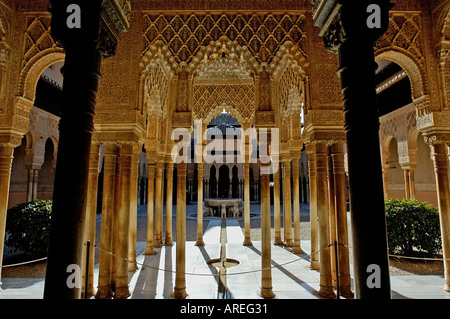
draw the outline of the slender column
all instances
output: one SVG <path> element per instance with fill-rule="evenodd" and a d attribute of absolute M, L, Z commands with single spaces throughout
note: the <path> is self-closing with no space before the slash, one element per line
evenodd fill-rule
<path fill-rule="evenodd" d="M 128 257 L 129 261 L 128 266 L 128 272 L 135 272 L 138 268 L 136 258 L 137 260 L 136 244 L 137 246 L 137 225 L 138 187 L 138 183 L 139 157 L 139 153 L 143 147 L 139 144 L 133 146 L 132 165 L 130 180 L 130 208 L 129 231 L 129 242 Z"/>
<path fill-rule="evenodd" d="M 447 150 L 447 146 L 444 144 L 433 144 L 432 148 L 437 187 L 441 230 L 442 246 L 444 262 L 444 270 L 445 284 L 444 288 L 446 291 L 450 291 L 450 201 L 449 178 L 449 171 L 448 173 L 449 164 Z"/>
<path fill-rule="evenodd" d="M 410 198 L 411 200 L 415 200 L 416 199 L 415 192 L 415 176 L 414 171 L 415 173 L 415 168 L 411 166 L 409 170 L 409 176 L 410 194 Z"/>
<path fill-rule="evenodd" d="M 387 200 L 389 199 L 388 190 L 388 173 L 389 167 L 388 165 L 384 165 L 382 168 L 383 184 L 384 195 L 384 199 Z"/>
<path fill-rule="evenodd" d="M 274 230 L 275 234 L 274 245 L 282 245 L 283 243 L 281 237 L 281 223 L 280 202 L 280 171 L 279 169 L 273 174 L 274 184 Z"/>
<path fill-rule="evenodd" d="M 283 163 L 283 192 L 285 196 L 283 204 L 284 218 L 285 247 L 293 247 L 294 245 L 292 234 L 292 215 L 291 192 L 291 160 L 284 160 Z"/>
<path fill-rule="evenodd" d="M 121 149 L 119 144 L 117 147 L 117 153 L 115 173 L 114 182 L 114 199 L 112 223 L 111 249 L 113 256 L 118 256 L 118 239 L 117 239 L 119 232 L 119 216 L 123 208 L 124 203 L 123 203 L 121 195 L 122 175 L 122 171 L 121 167 L 123 161 L 121 155 Z M 115 290 L 116 279 L 117 275 L 118 263 L 118 257 L 111 258 L 111 285 L 113 290 Z"/>
<path fill-rule="evenodd" d="M 408 200 L 410 199 L 410 182 L 409 169 L 403 169 L 404 173 L 405 191 L 405 199 Z"/>
<path fill-rule="evenodd" d="M 120 165 L 121 175 L 120 196 L 122 203 L 122 208 L 119 212 L 117 223 L 118 224 L 117 233 L 117 271 L 115 285 L 115 292 L 114 299 L 125 299 L 129 297 L 130 293 L 128 285 L 128 250 L 130 211 L 131 177 L 132 167 L 133 145 L 121 145 L 120 155 L 121 159 L 121 167 Z"/>
<path fill-rule="evenodd" d="M 172 229 L 172 210 L 173 204 L 172 206 L 173 180 L 173 170 L 174 166 L 173 161 L 169 160 L 166 165 L 166 177 L 167 181 L 166 198 L 166 230 L 165 241 L 164 245 L 169 246 L 173 246 Z"/>
<path fill-rule="evenodd" d="M 316 150 L 317 191 L 317 209 L 319 220 L 319 236 L 320 258 L 320 286 L 319 295 L 326 298 L 334 298 L 335 296 L 332 283 L 331 264 L 331 247 L 329 247 L 330 243 L 329 211 L 328 191 L 327 178 L 327 148 L 325 144 L 320 142 L 315 144 Z"/>
<path fill-rule="evenodd" d="M 316 163 L 315 148 L 313 144 L 308 144 L 306 148 L 308 156 L 309 178 L 310 199 L 309 201 L 310 205 L 310 209 L 311 245 L 311 255 L 310 268 L 314 270 L 320 270 L 319 255 L 317 252 L 319 251 L 318 225 L 317 206 L 317 184 L 316 167 Z"/>
<path fill-rule="evenodd" d="M 353 298 L 354 295 L 351 289 L 350 264 L 349 261 L 348 233 L 347 216 L 346 189 L 345 171 L 344 162 L 344 152 L 342 143 L 337 143 L 332 145 L 332 155 L 335 193 L 336 215 L 336 227 L 338 247 L 339 277 L 340 294 L 346 298 Z"/>
<path fill-rule="evenodd" d="M 261 182 L 261 259 L 262 274 L 261 289 L 261 296 L 264 298 L 275 298 L 272 288 L 271 254 L 271 233 L 270 202 L 270 166 L 261 166 L 261 176 L 260 174 Z"/>
<path fill-rule="evenodd" d="M 293 183 L 294 201 L 294 211 L 293 209 L 294 217 L 294 246 L 291 253 L 298 254 L 304 254 L 303 250 L 301 249 L 300 230 L 300 195 L 299 190 L 300 192 L 299 185 L 299 158 L 294 158 L 292 164 Z"/>
<path fill-rule="evenodd" d="M 34 169 L 30 168 L 28 170 L 28 175 L 27 192 L 27 202 L 31 202 L 33 199 L 33 170 Z"/>
<path fill-rule="evenodd" d="M 341 18 L 346 37 L 339 47 L 340 68 L 339 73 L 341 78 L 344 106 L 345 127 L 347 140 L 348 167 L 350 192 L 354 266 L 356 297 L 363 299 L 367 298 L 390 299 L 391 295 L 384 200 L 379 133 L 380 126 L 376 106 L 374 43 L 387 29 L 389 21 L 389 10 L 390 0 L 378 0 L 373 2 L 363 1 L 356 3 L 345 2 L 341 8 Z M 381 19 L 382 28 L 369 29 L 367 25 L 367 5 L 375 3 L 381 7 Z M 374 274 L 374 268 L 380 285 L 376 287 L 367 284 Z"/>
<path fill-rule="evenodd" d="M 197 240 L 195 245 L 198 246 L 204 246 L 205 244 L 203 240 L 203 177 L 204 171 L 203 166 L 203 162 L 199 163 L 198 162 L 197 171 L 198 175 L 197 196 L 198 196 L 197 203 Z"/>
<path fill-rule="evenodd" d="M 184 161 L 180 163 L 177 163 L 177 199 L 176 214 L 177 214 L 176 221 L 176 274 L 174 291 L 171 297 L 178 299 L 183 299 L 187 297 L 186 288 L 185 270 L 186 272 L 185 262 L 186 229 L 186 169 L 187 165 Z"/>
<path fill-rule="evenodd" d="M 89 169 L 86 213 L 86 217 L 84 233 L 84 244 L 88 241 L 95 244 L 96 232 L 97 192 L 98 186 L 98 182 L 100 150 L 100 145 L 96 143 L 92 143 L 91 148 Z M 89 270 L 88 275 L 87 299 L 95 295 L 94 282 L 94 264 L 95 250 L 90 247 L 90 251 L 88 265 Z M 86 287 L 85 288 L 86 260 L 86 246 L 84 246 L 84 250 L 82 262 L 82 298 L 87 298 L 84 295 Z"/>
<path fill-rule="evenodd" d="M 335 197 L 335 189 L 333 171 L 333 166 L 332 157 L 331 146 L 327 146 L 327 168 L 328 184 L 329 216 L 329 226 L 330 231 L 329 234 L 329 243 L 333 243 L 337 240 L 336 227 L 336 220 Z M 337 257 L 335 253 L 335 249 L 330 249 L 331 261 L 331 266 L 332 270 L 331 272 L 334 289 L 337 287 L 336 272 L 336 259 Z"/>
<path fill-rule="evenodd" d="M 246 246 L 251 246 L 253 245 L 251 241 L 250 234 L 250 183 L 249 164 L 247 156 L 245 157 L 244 168 L 244 226 L 245 236 L 243 245 Z M 246 149 L 247 147 L 250 144 L 246 144 Z"/>
<path fill-rule="evenodd" d="M 10 184 L 11 170 L 13 158 L 14 147 L 9 145 L 0 145 L 0 265 L 2 265 L 3 254 L 5 233 L 6 218 L 8 205 L 9 191 Z M 0 288 L 1 286 L 1 266 L 0 268 Z"/>
<path fill-rule="evenodd" d="M 153 223 L 154 205 L 154 195 L 155 173 L 155 163 L 148 163 L 148 178 L 147 197 L 148 195 L 147 204 L 147 232 L 146 249 L 144 253 L 146 255 L 153 255 L 154 253 L 153 239 L 154 233 L 153 227 L 154 221 Z"/>
<path fill-rule="evenodd" d="M 112 297 L 111 282 L 111 256 L 108 252 L 112 251 L 112 220 L 114 209 L 114 201 L 116 170 L 117 150 L 117 146 L 113 144 L 105 144 L 103 175 L 103 191 L 102 204 L 101 227 L 100 242 L 99 263 L 99 270 L 98 287 L 96 297 L 96 299 L 109 299 Z"/>
<path fill-rule="evenodd" d="M 156 164 L 155 192 L 155 208 L 154 227 L 155 225 L 154 234 L 154 241 L 153 243 L 155 248 L 162 248 L 162 231 L 163 209 L 163 201 L 162 203 L 163 195 L 163 180 L 164 176 L 163 172 L 164 168 L 164 163 L 159 160 Z"/>
<path fill-rule="evenodd" d="M 81 269 L 81 264 L 83 248 L 83 234 L 87 193 L 89 158 L 93 128 L 93 122 L 96 96 L 98 85 L 101 57 L 95 41 L 73 39 L 64 44 L 66 54 L 64 68 L 63 102 L 64 106 L 59 124 L 60 133 L 54 186 L 51 230 L 49 244 L 44 293 L 44 298 L 71 299 L 81 298 L 81 288 L 72 288 L 67 285 L 67 269 L 69 265 L 78 265 Z M 95 17 L 95 10 L 100 10 L 102 4 L 97 1 L 95 5 L 99 7 L 90 9 L 91 19 L 99 21 L 99 16 Z M 58 14 L 53 9 L 53 15 Z"/>
<path fill-rule="evenodd" d="M 39 169 L 34 169 L 33 172 L 33 178 L 32 195 L 32 200 L 36 200 L 37 198 L 37 191 L 38 181 Z"/>

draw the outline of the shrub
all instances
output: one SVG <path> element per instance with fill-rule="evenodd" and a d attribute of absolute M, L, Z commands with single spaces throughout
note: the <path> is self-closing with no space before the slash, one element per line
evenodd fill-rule
<path fill-rule="evenodd" d="M 50 222 L 52 207 L 52 200 L 44 201 L 36 200 L 31 202 L 20 204 L 8 210 L 7 215 L 5 234 L 6 233 L 5 244 L 13 249 L 13 251 L 23 253 L 28 256 L 34 258 L 39 258 L 47 255 L 47 251 L 50 233 Z"/>
<path fill-rule="evenodd" d="M 409 256 L 413 256 L 415 250 L 422 253 L 426 252 L 429 256 L 435 254 L 442 250 L 440 227 L 439 214 L 437 209 L 432 207 L 426 203 L 420 202 L 413 200 L 401 200 L 391 199 L 385 202 L 389 252 L 392 253 L 399 253 Z"/>

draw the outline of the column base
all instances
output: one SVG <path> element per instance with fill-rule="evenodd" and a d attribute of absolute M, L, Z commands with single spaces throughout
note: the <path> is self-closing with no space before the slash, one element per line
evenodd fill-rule
<path fill-rule="evenodd" d="M 310 269 L 315 270 L 320 270 L 320 262 L 317 260 L 311 260 Z"/>
<path fill-rule="evenodd" d="M 97 294 L 96 292 L 95 299 L 112 299 L 113 295 L 113 293 L 110 286 L 107 286 L 103 287 L 98 287 Z"/>
<path fill-rule="evenodd" d="M 81 299 L 92 299 L 90 298 L 96 295 L 96 292 L 94 288 L 93 287 L 89 287 L 87 293 L 87 297 L 85 297 L 85 293 L 84 289 L 82 289 L 81 294 Z"/>
<path fill-rule="evenodd" d="M 285 243 L 285 246 L 288 247 L 294 247 L 294 243 L 292 239 L 288 239 Z"/>
<path fill-rule="evenodd" d="M 253 246 L 253 244 L 250 238 L 245 238 L 243 244 L 245 246 Z"/>
<path fill-rule="evenodd" d="M 154 249 L 152 248 L 154 247 L 147 247 L 144 253 L 142 254 L 147 255 L 154 255 L 155 253 Z"/>
<path fill-rule="evenodd" d="M 127 299 L 131 294 L 128 286 L 124 287 L 116 287 L 114 297 L 114 299 Z"/>
<path fill-rule="evenodd" d="M 185 299 L 188 295 L 186 291 L 186 288 L 174 288 L 174 291 L 171 296 L 175 299 Z"/>
<path fill-rule="evenodd" d="M 162 248 L 162 241 L 158 240 L 156 240 L 153 245 L 154 248 Z"/>
<path fill-rule="evenodd" d="M 137 262 L 135 261 L 131 262 L 129 262 L 128 265 L 128 272 L 134 272 L 140 268 L 137 266 Z"/>
<path fill-rule="evenodd" d="M 305 252 L 301 249 L 302 248 L 298 246 L 294 246 L 291 251 L 291 253 L 296 254 L 305 254 Z"/>
<path fill-rule="evenodd" d="M 443 288 L 445 291 L 450 292 L 450 283 L 445 283 L 445 286 Z"/>
<path fill-rule="evenodd" d="M 276 245 L 284 245 L 283 240 L 282 242 L 281 238 L 275 238 L 273 244 Z"/>
<path fill-rule="evenodd" d="M 354 299 L 354 294 L 350 287 L 340 287 L 340 295 L 347 299 Z"/>
<path fill-rule="evenodd" d="M 173 240 L 172 238 L 166 238 L 164 245 L 167 246 L 172 246 L 174 245 Z"/>
<path fill-rule="evenodd" d="M 205 246 L 205 244 L 203 240 L 204 239 L 197 239 L 196 244 L 195 242 L 195 246 Z"/>
<path fill-rule="evenodd" d="M 334 299 L 336 298 L 336 294 L 334 292 L 333 288 L 331 287 L 320 286 L 319 292 L 319 296 L 323 298 L 330 299 Z"/>
<path fill-rule="evenodd" d="M 260 296 L 266 299 L 271 299 L 275 298 L 276 295 L 273 292 L 272 288 L 261 288 L 261 291 Z"/>

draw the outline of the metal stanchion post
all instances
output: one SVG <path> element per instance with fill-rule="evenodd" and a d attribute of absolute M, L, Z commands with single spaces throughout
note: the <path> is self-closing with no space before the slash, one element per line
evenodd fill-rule
<path fill-rule="evenodd" d="M 335 251 L 336 275 L 336 279 L 337 295 L 337 299 L 340 299 L 340 291 L 339 274 L 339 268 L 338 247 L 338 243 L 336 240 L 334 243 Z"/>

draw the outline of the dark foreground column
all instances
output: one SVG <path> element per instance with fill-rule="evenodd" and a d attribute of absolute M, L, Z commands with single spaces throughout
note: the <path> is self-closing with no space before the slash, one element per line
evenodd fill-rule
<path fill-rule="evenodd" d="M 69 287 L 66 282 L 69 276 L 68 269 L 69 265 L 76 265 L 81 266 L 81 256 L 83 249 L 83 234 L 87 189 L 90 147 L 93 130 L 93 122 L 99 76 L 99 72 L 101 57 L 95 42 L 66 45 L 66 56 L 64 69 L 63 100 L 62 114 L 59 126 L 60 132 L 58 152 L 58 158 L 55 175 L 51 232 L 44 294 L 44 298 L 80 298 L 81 289 Z"/>
<path fill-rule="evenodd" d="M 384 198 L 379 135 L 379 120 L 376 107 L 375 75 L 376 67 L 374 56 L 374 40 L 382 34 L 382 30 L 368 29 L 367 22 L 368 14 L 366 10 L 370 4 L 367 0 L 357 4 L 351 1 L 344 1 L 341 11 L 342 24 L 347 34 L 345 39 L 339 47 L 340 67 L 339 73 L 341 78 L 344 98 L 345 127 L 347 138 L 348 163 L 353 245 L 356 298 L 376 298 L 389 299 L 391 295 L 390 284 Z M 371 1 L 380 6 L 384 31 L 387 27 L 388 5 L 390 1 Z"/>
<path fill-rule="evenodd" d="M 75 299 L 81 296 L 81 266 L 83 247 L 83 238 L 91 141 L 94 127 L 93 123 L 100 70 L 101 56 L 112 56 L 115 52 L 118 33 L 125 31 L 129 26 L 129 16 L 126 12 L 129 8 L 129 1 L 123 1 L 120 7 L 114 5 L 108 0 L 92 0 L 88 1 L 72 0 L 51 0 L 52 25 L 52 36 L 62 44 L 66 53 L 64 69 L 63 97 L 61 106 L 60 133 L 54 186 L 52 219 L 44 293 L 44 298 Z M 103 21 L 102 10 L 104 6 L 108 8 L 103 15 L 119 17 L 106 27 Z"/>

